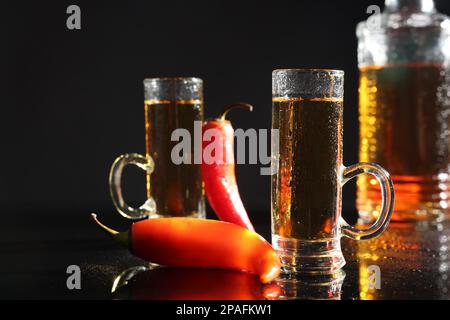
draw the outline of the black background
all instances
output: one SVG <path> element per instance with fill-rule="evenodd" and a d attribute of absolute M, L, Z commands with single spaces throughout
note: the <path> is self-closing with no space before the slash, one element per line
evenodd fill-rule
<path fill-rule="evenodd" d="M 367 18 L 366 8 L 373 3 L 382 6 L 383 1 L 376 0 L 364 1 L 239 1 L 152 1 L 20 1 L 3 3 L 1 12 L 2 56 L 2 95 L 1 132 L 2 150 L 0 178 L 0 204 L 4 215 L 13 216 L 16 224 L 4 228 L 20 228 L 20 222 L 30 219 L 38 222 L 41 214 L 62 220 L 69 212 L 82 219 L 93 210 L 108 216 L 116 215 L 109 196 L 107 178 L 110 166 L 118 155 L 129 152 L 144 152 L 144 121 L 142 80 L 146 77 L 169 76 L 198 76 L 205 82 L 205 117 L 217 116 L 225 105 L 237 101 L 247 101 L 255 106 L 254 113 L 236 112 L 230 116 L 235 128 L 271 128 L 271 70 L 278 68 L 329 68 L 345 70 L 344 162 L 349 165 L 358 161 L 357 70 L 357 42 L 355 31 L 356 23 Z M 270 223 L 270 178 L 259 174 L 259 165 L 237 165 L 237 177 L 243 200 L 253 219 Z M 124 181 L 125 196 L 132 205 L 142 203 L 145 196 L 144 175 L 137 168 L 126 169 Z M 66 9 L 72 3 L 81 7 L 81 30 L 67 30 L 66 25 Z M 354 203 L 354 183 L 344 188 L 344 208 L 348 218 L 355 218 Z M 444 13 L 450 14 L 450 3 L 437 0 L 437 9 Z"/>

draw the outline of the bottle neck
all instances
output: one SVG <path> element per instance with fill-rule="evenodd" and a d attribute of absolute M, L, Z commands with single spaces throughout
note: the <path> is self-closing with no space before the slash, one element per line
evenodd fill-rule
<path fill-rule="evenodd" d="M 385 0 L 385 12 L 392 13 L 396 12 L 413 13 L 430 13 L 435 12 L 435 8 L 433 0 Z"/>

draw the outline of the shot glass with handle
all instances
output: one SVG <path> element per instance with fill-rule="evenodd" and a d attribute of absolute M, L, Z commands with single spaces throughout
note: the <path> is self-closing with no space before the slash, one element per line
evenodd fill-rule
<path fill-rule="evenodd" d="M 272 84 L 273 105 L 272 112 L 272 128 L 278 130 L 278 140 L 273 140 L 272 153 L 272 180 L 271 184 L 272 200 L 272 244 L 280 255 L 285 273 L 295 273 L 328 274 L 339 270 L 345 263 L 340 244 L 340 237 L 344 236 L 357 240 L 369 239 L 377 236 L 384 231 L 390 221 L 394 200 L 394 191 L 391 179 L 387 171 L 375 163 L 359 163 L 347 167 L 343 166 L 343 110 L 344 72 L 337 70 L 322 70 L 284 69 L 272 71 Z M 342 197 L 342 187 L 347 181 L 361 174 L 369 174 L 374 176 L 380 185 L 382 194 L 381 207 L 377 220 L 371 225 L 362 229 L 350 225 L 341 217 Z"/>
<path fill-rule="evenodd" d="M 146 155 L 132 153 L 122 155 L 115 160 L 111 168 L 109 177 L 110 193 L 114 204 L 119 213 L 128 219 L 138 219 L 160 217 L 192 217 L 205 218 L 204 192 L 202 184 L 200 163 L 194 161 L 201 153 L 201 148 L 195 147 L 201 144 L 201 127 L 203 119 L 203 81 L 198 78 L 150 78 L 144 80 L 144 95 Z M 146 172 L 146 183 L 147 199 L 143 205 L 138 208 L 134 208 L 128 205 L 123 197 L 121 184 L 123 169 L 128 165 L 135 165 Z M 189 137 L 191 146 L 180 158 L 180 153 L 175 151 L 181 135 L 177 133 L 183 133 Z M 200 134 L 195 134 L 196 128 L 200 130 Z"/>

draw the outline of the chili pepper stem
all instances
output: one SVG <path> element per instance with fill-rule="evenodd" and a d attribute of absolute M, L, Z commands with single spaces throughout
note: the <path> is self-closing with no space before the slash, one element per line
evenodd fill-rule
<path fill-rule="evenodd" d="M 129 231 L 121 232 L 119 232 L 110 228 L 99 221 L 96 214 L 95 213 L 91 213 L 91 217 L 94 222 L 107 234 L 116 241 L 122 245 L 128 248 L 129 248 L 130 240 L 129 242 L 130 235 Z"/>
<path fill-rule="evenodd" d="M 228 106 L 227 106 L 225 110 L 220 118 L 220 120 L 224 121 L 228 112 L 234 109 L 240 108 L 241 109 L 245 109 L 249 111 L 251 111 L 253 110 L 253 106 L 249 104 L 240 102 L 239 103 L 235 103 Z"/>

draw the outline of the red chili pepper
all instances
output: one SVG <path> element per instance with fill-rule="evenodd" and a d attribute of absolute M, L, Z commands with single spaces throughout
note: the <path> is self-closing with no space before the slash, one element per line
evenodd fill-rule
<path fill-rule="evenodd" d="M 259 275 L 260 281 L 264 283 L 272 282 L 280 273 L 281 262 L 271 245 L 259 235 L 254 232 L 233 224 L 215 220 L 176 217 L 172 218 L 154 218 L 133 223 L 130 230 L 125 232 L 118 232 L 107 227 L 98 221 L 95 214 L 92 215 L 93 220 L 105 231 L 117 241 L 127 247 L 135 255 L 147 261 L 163 265 L 179 267 L 190 267 L 219 268 L 245 271 Z"/>
<path fill-rule="evenodd" d="M 221 220 L 239 225 L 253 231 L 254 229 L 242 202 L 237 185 L 235 173 L 234 150 L 234 130 L 230 121 L 225 119 L 227 113 L 234 108 L 243 108 L 252 111 L 252 106 L 244 103 L 230 105 L 220 118 L 206 121 L 203 126 L 203 152 L 207 151 L 210 144 L 214 144 L 214 149 L 215 153 L 211 159 L 206 159 L 204 155 L 201 167 L 205 190 L 208 201 L 214 211 Z"/>

